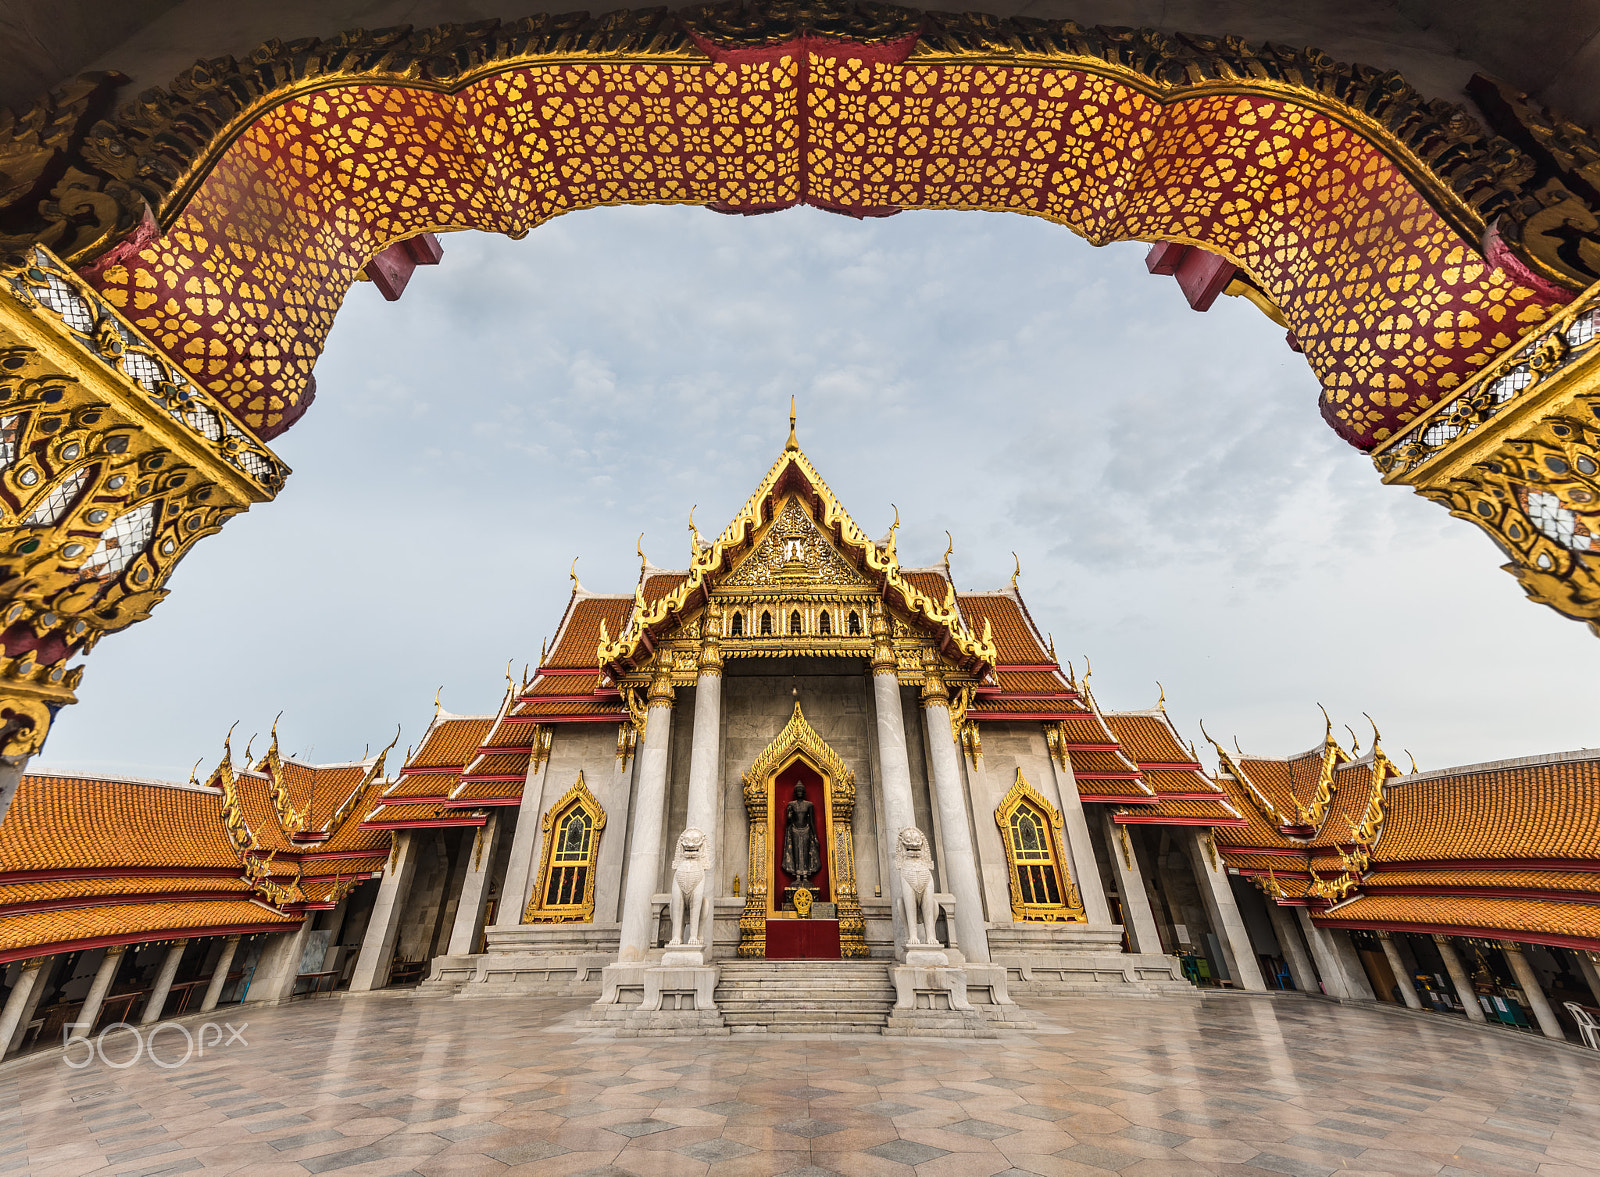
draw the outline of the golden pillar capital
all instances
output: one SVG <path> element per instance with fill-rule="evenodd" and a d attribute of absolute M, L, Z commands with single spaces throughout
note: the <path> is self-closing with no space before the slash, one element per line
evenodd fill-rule
<path fill-rule="evenodd" d="M 942 706 L 948 708 L 950 701 L 948 689 L 942 676 L 935 670 L 930 670 L 926 672 L 921 694 L 923 708 Z"/>
<path fill-rule="evenodd" d="M 720 640 L 722 629 L 722 612 L 719 606 L 713 605 L 707 608 L 702 623 L 702 632 L 698 660 L 698 670 L 701 675 L 722 675 L 723 661 L 720 651 Z"/>
<path fill-rule="evenodd" d="M 675 693 L 671 677 L 670 669 L 666 664 L 666 659 L 663 654 L 659 660 L 663 663 L 651 678 L 647 696 L 647 710 L 659 707 L 672 708 L 675 701 Z"/>

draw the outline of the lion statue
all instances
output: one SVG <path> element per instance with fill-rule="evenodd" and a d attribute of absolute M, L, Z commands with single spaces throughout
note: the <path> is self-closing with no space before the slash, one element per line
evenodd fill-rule
<path fill-rule="evenodd" d="M 702 943 L 700 935 L 701 901 L 707 873 L 707 835 L 696 827 L 687 827 L 679 836 L 675 857 L 672 862 L 673 874 L 670 898 L 670 915 L 672 932 L 669 946 L 698 945 Z M 685 912 L 688 916 L 687 938 L 683 935 Z"/>
<path fill-rule="evenodd" d="M 900 877 L 902 903 L 908 930 L 907 946 L 941 947 L 934 930 L 937 911 L 932 863 L 926 836 L 917 827 L 905 827 L 898 832 L 895 865 Z"/>

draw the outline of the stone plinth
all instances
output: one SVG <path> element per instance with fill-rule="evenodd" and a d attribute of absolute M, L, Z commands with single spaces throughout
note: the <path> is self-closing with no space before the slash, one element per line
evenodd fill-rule
<path fill-rule="evenodd" d="M 944 953 L 932 949 L 909 947 L 907 951 L 908 963 L 893 967 L 890 971 L 896 994 L 895 1004 L 882 1031 L 885 1036 L 991 1038 L 997 1036 L 984 1017 L 968 1000 L 966 968 L 932 963 L 914 963 L 917 959 L 944 958 Z"/>
<path fill-rule="evenodd" d="M 616 925 L 574 924 L 495 926 L 487 930 L 487 951 L 472 958 L 473 974 L 459 987 L 459 998 L 525 995 L 564 996 L 598 995 L 601 988 L 602 970 L 618 956 L 619 930 Z M 442 981 L 449 964 L 435 968 Z"/>
<path fill-rule="evenodd" d="M 1198 992 L 1184 977 L 1177 958 L 1156 953 L 1132 954 L 1121 952 L 1122 932 L 1120 925 L 1095 926 L 1075 923 L 1015 923 L 995 925 L 988 931 L 992 962 L 1004 968 L 1008 990 L 1020 996 L 1198 996 Z"/>

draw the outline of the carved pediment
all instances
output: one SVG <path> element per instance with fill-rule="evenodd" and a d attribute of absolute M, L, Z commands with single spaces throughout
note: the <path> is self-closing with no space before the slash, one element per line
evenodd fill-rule
<path fill-rule="evenodd" d="M 802 585 L 831 586 L 865 586 L 873 584 L 839 552 L 812 519 L 797 496 L 790 496 L 761 541 L 719 584 L 724 588 L 767 589 Z"/>

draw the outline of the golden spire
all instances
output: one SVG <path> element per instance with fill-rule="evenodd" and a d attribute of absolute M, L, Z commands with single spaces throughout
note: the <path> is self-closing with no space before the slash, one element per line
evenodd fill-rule
<path fill-rule="evenodd" d="M 1364 717 L 1368 719 L 1369 723 L 1372 727 L 1374 735 L 1372 746 L 1375 751 L 1381 743 L 1381 734 L 1375 722 L 1369 714 L 1363 713 Z"/>
<path fill-rule="evenodd" d="M 1010 582 L 1010 588 L 1012 592 L 1018 592 L 1018 581 L 1020 574 L 1020 559 L 1014 551 L 1013 554 L 1015 565 L 1014 572 Z"/>
<path fill-rule="evenodd" d="M 1165 696 L 1164 687 L 1157 679 L 1157 685 L 1160 692 L 1160 696 L 1158 700 L 1158 708 L 1164 712 Z"/>
<path fill-rule="evenodd" d="M 434 702 L 434 717 L 437 718 L 441 710 L 441 705 L 440 701 L 442 693 L 442 684 L 436 691 L 436 696 Z"/>
<path fill-rule="evenodd" d="M 692 548 L 691 559 L 698 557 L 704 544 L 693 518 L 697 505 L 690 507 L 688 529 L 691 533 L 691 539 Z"/>
<path fill-rule="evenodd" d="M 648 564 L 648 559 L 642 551 L 642 539 L 644 533 L 640 533 L 636 545 L 636 550 L 641 562 L 641 577 Z"/>
<path fill-rule="evenodd" d="M 1052 662 L 1056 663 L 1058 667 L 1060 663 L 1053 642 L 1053 634 L 1047 634 L 1047 646 Z"/>
<path fill-rule="evenodd" d="M 1415 760 L 1414 755 L 1409 752 L 1409 750 L 1404 750 L 1410 761 L 1411 767 L 1410 771 L 1414 776 L 1419 770 Z"/>
<path fill-rule="evenodd" d="M 188 784 L 199 786 L 196 777 L 198 766 L 202 758 L 196 760 L 194 767 L 192 767 Z"/>
<path fill-rule="evenodd" d="M 785 448 L 785 452 L 798 452 L 799 449 L 795 427 L 796 423 L 795 398 L 791 395 L 790 427 L 789 436 Z"/>
<path fill-rule="evenodd" d="M 577 577 L 575 570 L 579 557 L 575 557 L 572 563 L 571 569 L 569 571 L 569 576 L 574 586 L 574 592 L 582 592 L 582 587 L 581 583 Z"/>
<path fill-rule="evenodd" d="M 1350 725 L 1346 724 L 1346 731 L 1350 734 L 1352 741 L 1352 753 L 1359 753 L 1360 749 L 1359 745 L 1359 741 L 1353 729 Z"/>
<path fill-rule="evenodd" d="M 947 529 L 947 549 L 943 557 L 943 565 L 945 569 L 947 579 L 949 579 L 950 557 L 953 553 L 953 537 Z"/>

